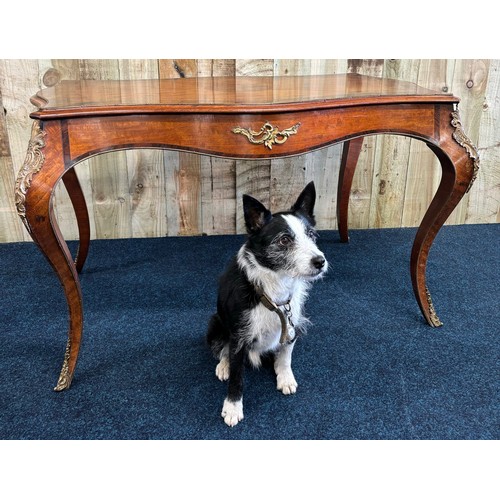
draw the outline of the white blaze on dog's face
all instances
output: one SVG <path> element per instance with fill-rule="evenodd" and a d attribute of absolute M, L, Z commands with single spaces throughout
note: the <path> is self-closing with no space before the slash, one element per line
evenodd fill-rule
<path fill-rule="evenodd" d="M 283 261 L 283 270 L 287 272 L 290 276 L 304 278 L 311 280 L 319 278 L 328 269 L 328 264 L 323 253 L 318 248 L 316 244 L 317 234 L 307 220 L 299 216 L 288 214 L 290 215 L 281 215 L 288 227 L 286 231 L 278 235 L 272 249 L 275 253 L 275 259 Z"/>

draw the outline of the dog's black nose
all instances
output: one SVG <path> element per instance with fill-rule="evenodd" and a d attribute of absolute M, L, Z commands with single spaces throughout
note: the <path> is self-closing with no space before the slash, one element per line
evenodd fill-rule
<path fill-rule="evenodd" d="M 320 256 L 319 256 L 312 258 L 312 263 L 315 268 L 317 269 L 321 269 L 324 267 L 325 263 L 326 262 L 324 257 Z"/>

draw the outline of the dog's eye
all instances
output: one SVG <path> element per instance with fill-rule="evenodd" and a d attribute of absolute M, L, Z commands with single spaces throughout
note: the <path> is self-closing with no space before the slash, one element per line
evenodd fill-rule
<path fill-rule="evenodd" d="M 286 247 L 290 246 L 292 242 L 292 241 L 291 237 L 287 235 L 284 235 L 280 237 L 278 241 L 279 245 Z"/>
<path fill-rule="evenodd" d="M 307 233 L 307 236 L 314 241 L 318 238 L 318 234 L 313 229 L 309 229 Z"/>

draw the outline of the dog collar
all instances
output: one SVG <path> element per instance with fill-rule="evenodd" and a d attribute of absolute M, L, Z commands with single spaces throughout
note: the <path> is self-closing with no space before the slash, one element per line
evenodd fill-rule
<path fill-rule="evenodd" d="M 289 326 L 293 328 L 294 326 L 291 317 L 291 306 L 290 308 L 291 296 L 285 303 L 277 304 L 273 301 L 270 298 L 260 287 L 255 287 L 259 301 L 269 310 L 276 313 L 280 317 L 281 327 L 280 344 L 288 344 L 292 343 L 294 339 L 289 336 Z"/>

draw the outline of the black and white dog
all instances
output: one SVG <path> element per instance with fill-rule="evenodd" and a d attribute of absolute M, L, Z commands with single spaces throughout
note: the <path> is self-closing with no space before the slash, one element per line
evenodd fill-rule
<path fill-rule="evenodd" d="M 213 315 L 210 321 L 207 334 L 208 343 L 219 362 L 216 368 L 216 376 L 222 381 L 228 380 L 228 394 L 223 404 L 222 415 L 227 425 L 233 426 L 243 419 L 243 406 L 242 402 L 244 365 L 247 360 L 255 367 L 260 367 L 262 353 L 275 352 L 274 367 L 277 377 L 277 389 L 286 394 L 296 393 L 297 385 L 291 367 L 292 350 L 297 336 L 304 332 L 308 323 L 302 310 L 311 284 L 326 272 L 328 265 L 324 255 L 316 245 L 317 234 L 314 229 L 315 221 L 313 213 L 316 196 L 314 184 L 310 182 L 305 188 L 290 211 L 273 214 L 254 198 L 247 195 L 243 195 L 243 206 L 248 238 L 221 277 L 217 303 L 217 313 Z"/>

